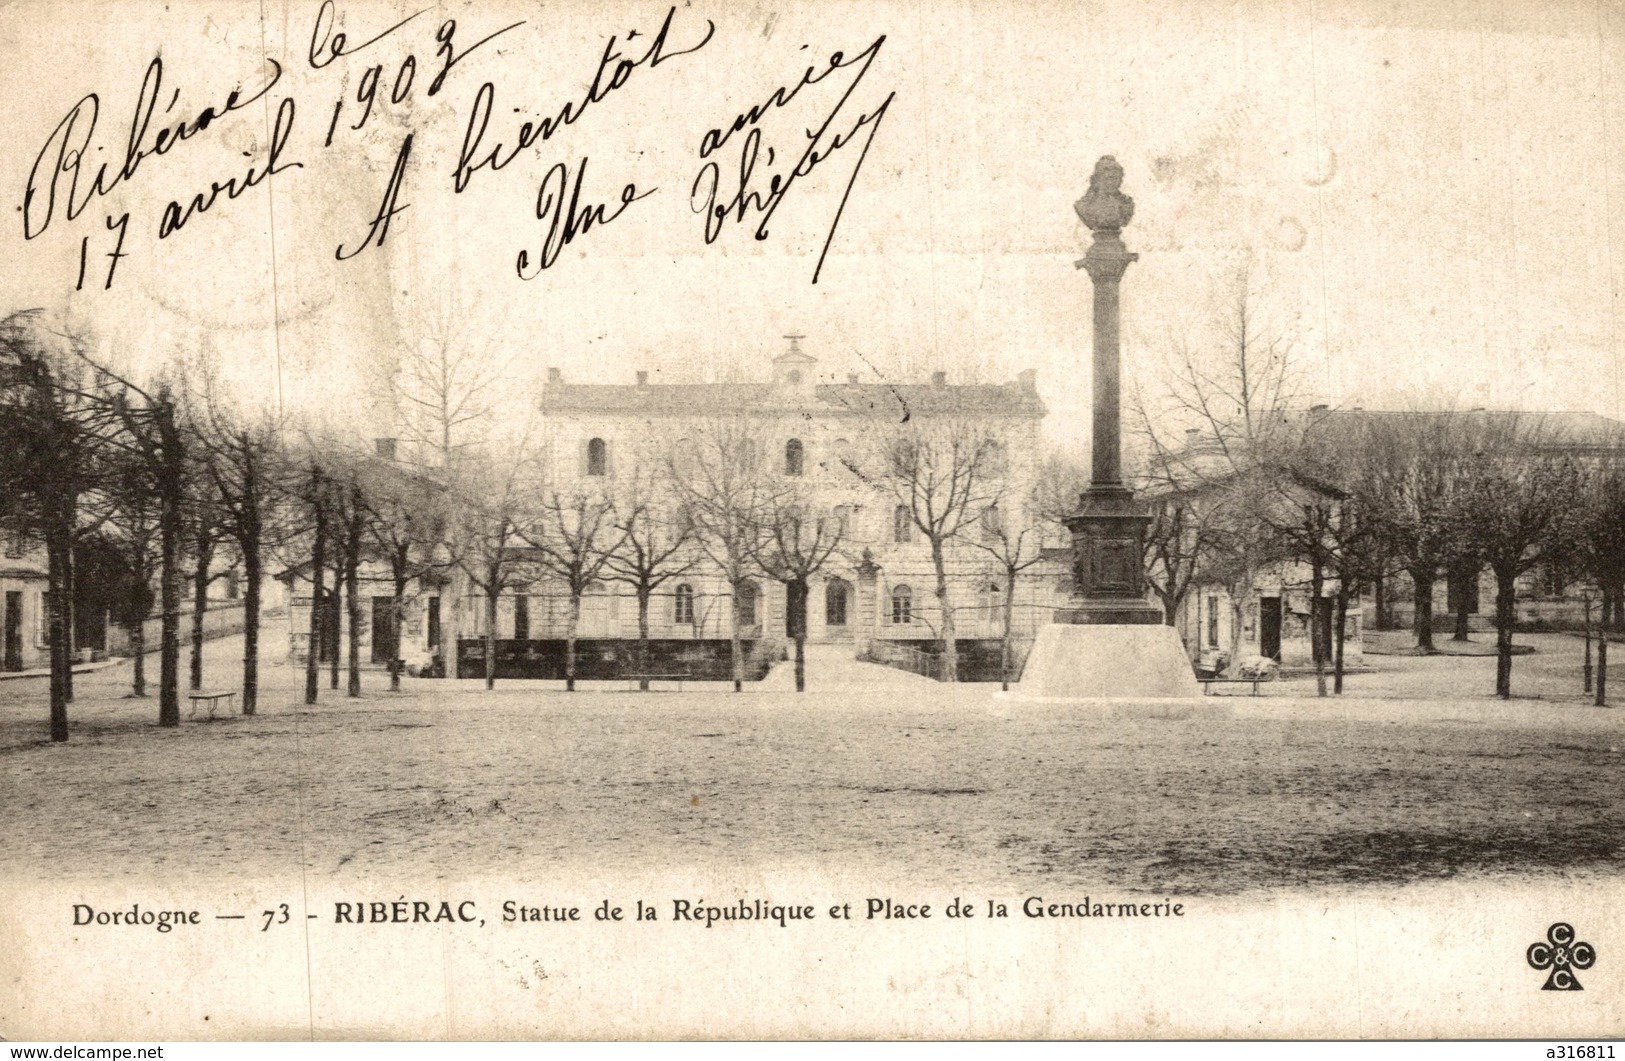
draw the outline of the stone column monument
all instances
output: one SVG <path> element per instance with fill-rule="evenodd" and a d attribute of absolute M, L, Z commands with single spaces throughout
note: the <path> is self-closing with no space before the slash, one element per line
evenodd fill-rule
<path fill-rule="evenodd" d="M 1144 535 L 1151 517 L 1122 479 L 1120 423 L 1120 284 L 1129 264 L 1139 256 L 1127 251 L 1120 234 L 1133 216 L 1134 201 L 1122 192 L 1123 169 L 1112 156 L 1098 160 L 1086 194 L 1074 206 L 1079 217 L 1093 234 L 1092 245 L 1076 266 L 1087 271 L 1093 284 L 1092 390 L 1093 396 L 1091 485 L 1081 496 L 1079 511 L 1065 521 L 1073 537 L 1073 594 L 1067 606 L 1057 610 L 1054 622 L 1039 631 L 1015 695 L 1019 698 L 1072 700 L 1185 698 L 1199 695 L 1192 668 L 1176 630 L 1164 624 L 1162 609 L 1146 600 L 1143 563 Z"/>

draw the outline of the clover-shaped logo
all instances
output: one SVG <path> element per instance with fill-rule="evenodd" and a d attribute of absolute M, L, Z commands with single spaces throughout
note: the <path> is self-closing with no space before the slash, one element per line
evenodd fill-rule
<path fill-rule="evenodd" d="M 1574 928 L 1568 924 L 1559 922 L 1550 926 L 1546 941 L 1533 943 L 1527 950 L 1527 963 L 1536 970 L 1551 970 L 1542 990 L 1577 991 L 1583 989 L 1573 971 L 1587 969 L 1594 964 L 1596 956 L 1595 948 L 1588 942 L 1577 942 Z"/>

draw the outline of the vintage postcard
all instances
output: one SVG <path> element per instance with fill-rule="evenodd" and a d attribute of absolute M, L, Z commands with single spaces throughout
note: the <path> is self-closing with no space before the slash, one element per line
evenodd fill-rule
<path fill-rule="evenodd" d="M 1041 3 L 16 0 L 0 13 L 0 1037 L 15 1040 L 771 1038 L 1546 1038 L 1567 1058 L 1610 1057 L 1625 1020 L 1625 684 L 1625 637 L 1625 10 L 1605 2 L 1067 0 Z"/>

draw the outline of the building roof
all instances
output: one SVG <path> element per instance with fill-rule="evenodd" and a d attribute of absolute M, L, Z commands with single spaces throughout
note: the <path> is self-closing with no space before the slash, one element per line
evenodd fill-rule
<path fill-rule="evenodd" d="M 1042 417 L 1047 410 L 1028 381 L 967 385 L 846 383 L 815 385 L 810 396 L 770 383 L 655 384 L 637 385 L 548 383 L 539 402 L 544 412 L 589 412 L 693 417 L 775 411 L 792 408 L 855 416 L 891 418 L 962 415 Z"/>
<path fill-rule="evenodd" d="M 1625 451 L 1625 422 L 1590 412 L 1574 411 L 1527 411 L 1478 409 L 1434 411 L 1406 411 L 1351 409 L 1329 409 L 1318 407 L 1305 414 L 1311 417 L 1319 417 L 1319 423 L 1334 433 L 1378 420 L 1413 418 L 1445 420 L 1470 417 L 1483 418 L 1487 423 L 1509 428 L 1515 424 L 1536 431 L 1545 445 L 1556 450 Z"/>

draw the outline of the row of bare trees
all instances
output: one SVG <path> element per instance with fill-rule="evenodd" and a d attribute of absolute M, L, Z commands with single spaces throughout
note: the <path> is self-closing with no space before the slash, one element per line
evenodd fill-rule
<path fill-rule="evenodd" d="M 1544 415 L 1441 410 L 1380 413 L 1306 406 L 1289 337 L 1262 314 L 1256 278 L 1243 269 L 1212 333 L 1210 350 L 1175 342 L 1160 401 L 1141 391 L 1134 410 L 1144 469 L 1142 485 L 1154 508 L 1145 559 L 1149 582 L 1170 621 L 1194 585 L 1223 585 L 1232 606 L 1230 661 L 1240 662 L 1243 613 L 1262 576 L 1290 572 L 1311 600 L 1310 632 L 1320 694 L 1343 691 L 1343 648 L 1349 607 L 1363 592 L 1375 595 L 1379 622 L 1386 616 L 1396 574 L 1410 582 L 1414 603 L 1412 622 L 1418 653 L 1435 652 L 1433 598 L 1436 582 L 1475 583 L 1481 570 L 1492 571 L 1496 583 L 1497 695 L 1511 696 L 1512 639 L 1519 581 L 1540 566 L 1595 580 L 1607 602 L 1625 598 L 1625 439 L 1576 438 L 1562 419 Z M 1467 639 L 1468 593 L 1457 599 L 1456 637 Z M 1323 623 L 1319 609 L 1332 608 L 1332 622 Z M 1622 616 L 1618 604 L 1604 616 Z"/>

